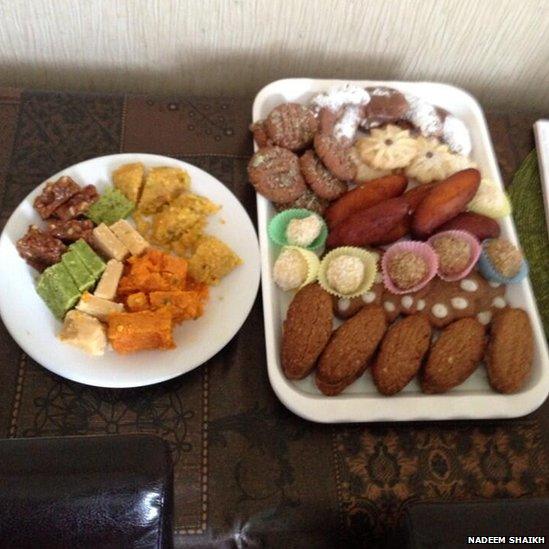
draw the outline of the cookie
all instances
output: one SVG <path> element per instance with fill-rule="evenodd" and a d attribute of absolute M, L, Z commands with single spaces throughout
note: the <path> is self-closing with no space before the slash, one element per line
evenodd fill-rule
<path fill-rule="evenodd" d="M 362 106 L 350 104 L 335 109 L 321 108 L 318 116 L 319 122 L 319 131 L 321 133 L 333 136 L 337 141 L 343 145 L 350 146 L 355 139 L 358 128 L 364 116 L 364 109 Z"/>
<path fill-rule="evenodd" d="M 288 379 L 301 379 L 307 376 L 314 367 L 319 356 L 327 344 L 332 332 L 332 305 L 330 295 L 317 284 L 309 284 L 297 292 L 289 307 L 283 327 L 281 358 L 283 371 Z"/>
<path fill-rule="evenodd" d="M 353 317 L 341 325 L 332 335 L 319 360 L 316 376 L 316 384 L 322 393 L 329 396 L 337 395 L 360 376 L 366 369 L 370 359 L 375 352 L 386 330 L 387 324 L 383 310 L 379 307 L 364 308 Z"/>
<path fill-rule="evenodd" d="M 356 174 L 354 180 L 355 183 L 359 184 L 384 177 L 392 173 L 391 170 L 383 170 L 375 169 L 365 162 L 363 161 L 355 145 L 350 150 L 350 157 L 356 168 Z"/>
<path fill-rule="evenodd" d="M 369 103 L 371 99 L 369 93 L 362 87 L 352 84 L 345 84 L 341 86 L 335 86 L 324 92 L 319 93 L 312 98 L 310 103 L 312 107 L 316 112 L 324 108 L 333 112 L 337 112 L 342 108 L 351 105 L 363 107 Z"/>
<path fill-rule="evenodd" d="M 431 104 L 412 94 L 406 94 L 405 96 L 410 108 L 403 117 L 413 124 L 418 131 L 424 136 L 429 137 L 438 137 L 448 145 L 451 151 L 464 156 L 468 156 L 472 149 L 472 145 L 469 132 L 465 124 L 446 110 Z"/>
<path fill-rule="evenodd" d="M 452 168 L 452 156 L 447 145 L 443 144 L 436 138 L 417 137 L 417 154 L 405 169 L 406 175 L 421 183 L 426 183 L 443 180 L 453 173 Z"/>
<path fill-rule="evenodd" d="M 323 215 L 329 205 L 329 201 L 320 197 L 307 187 L 304 193 L 294 201 L 289 203 L 285 203 L 275 204 L 275 207 L 278 212 L 290 209 L 306 209 L 321 215 Z"/>
<path fill-rule="evenodd" d="M 370 95 L 370 102 L 364 107 L 364 117 L 361 124 L 365 129 L 368 129 L 389 123 L 393 123 L 403 118 L 409 109 L 409 106 L 404 94 L 393 88 L 385 87 L 367 87 L 366 90 Z"/>
<path fill-rule="evenodd" d="M 421 385 L 423 392 L 430 394 L 443 393 L 463 383 L 476 369 L 484 354 L 485 346 L 485 327 L 474 318 L 465 318 L 456 321 L 445 328 L 430 349 L 426 364 L 421 374 Z"/>
<path fill-rule="evenodd" d="M 441 137 L 443 128 L 443 120 L 446 116 L 446 111 L 442 110 L 412 94 L 405 94 L 406 99 L 409 107 L 407 111 L 403 117 L 412 124 L 420 134 L 426 137 Z"/>
<path fill-rule="evenodd" d="M 318 128 L 318 121 L 310 108 L 301 104 L 293 103 L 285 103 L 274 108 L 264 122 L 264 128 L 268 136 L 275 145 L 294 151 L 300 150 L 310 145 Z"/>
<path fill-rule="evenodd" d="M 269 137 L 267 133 L 264 125 L 264 121 L 259 121 L 251 124 L 249 128 L 253 135 L 253 139 L 259 148 L 265 147 L 274 145 L 272 141 Z"/>
<path fill-rule="evenodd" d="M 257 191 L 268 199 L 276 203 L 288 203 L 296 200 L 305 192 L 306 186 L 300 170 L 298 157 L 289 150 L 276 146 L 260 148 L 252 157 L 248 164 L 248 173 L 250 181 Z"/>
<path fill-rule="evenodd" d="M 299 159 L 302 174 L 306 182 L 311 188 L 316 195 L 327 200 L 334 200 L 338 198 L 347 191 L 347 184 L 333 176 L 331 172 L 326 168 L 320 159 L 313 150 L 308 150 Z"/>
<path fill-rule="evenodd" d="M 505 285 L 489 282 L 477 273 L 473 272 L 463 279 L 458 281 L 448 282 L 438 278 L 433 279 L 427 286 L 418 292 L 399 296 L 385 290 L 382 297 L 382 305 L 385 310 L 389 321 L 393 320 L 400 314 L 408 315 L 422 312 L 427 315 L 432 326 L 438 328 L 443 328 L 455 320 L 468 317 L 475 317 L 481 324 L 486 325 L 490 323 L 493 313 L 507 306 L 505 298 Z"/>
<path fill-rule="evenodd" d="M 343 145 L 332 135 L 321 133 L 317 133 L 314 138 L 314 148 L 316 153 L 335 178 L 345 181 L 349 181 L 355 179 L 357 168 L 351 158 L 351 151 L 350 147 Z"/>
<path fill-rule="evenodd" d="M 451 151 L 464 156 L 468 156 L 471 152 L 472 148 L 472 144 L 469 132 L 464 122 L 453 115 L 449 114 L 443 119 L 442 136 L 442 140 L 447 143 Z"/>
<path fill-rule="evenodd" d="M 488 347 L 485 359 L 490 385 L 497 391 L 503 393 L 515 393 L 521 389 L 531 373 L 533 357 L 533 334 L 529 318 L 526 312 L 517 308 L 507 308 L 497 314 L 492 324 Z"/>
<path fill-rule="evenodd" d="M 405 130 L 395 125 L 390 124 L 383 128 L 375 128 L 371 130 L 370 135 L 359 139 L 356 145 L 362 160 L 375 169 L 388 170 L 407 167 L 417 154 L 417 148 L 416 139 L 412 137 L 409 130 Z"/>
<path fill-rule="evenodd" d="M 431 326 L 425 315 L 418 314 L 407 317 L 391 325 L 382 341 L 380 350 L 372 367 L 372 377 L 379 392 L 385 395 L 392 395 L 398 393 L 414 378 L 421 368 L 422 361 L 430 346 Z"/>

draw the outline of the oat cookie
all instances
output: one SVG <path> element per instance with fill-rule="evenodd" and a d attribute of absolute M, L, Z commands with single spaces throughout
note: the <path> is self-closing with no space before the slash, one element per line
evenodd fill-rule
<path fill-rule="evenodd" d="M 306 188 L 304 193 L 293 202 L 276 204 L 275 207 L 278 212 L 289 209 L 302 208 L 316 213 L 322 216 L 326 210 L 330 202 L 318 196 L 310 188 Z"/>
<path fill-rule="evenodd" d="M 465 318 L 453 322 L 442 331 L 439 337 L 431 346 L 428 358 L 421 376 L 421 385 L 424 392 L 429 394 L 445 392 L 463 383 L 476 369 L 483 356 L 485 347 L 485 327 L 474 318 Z"/>
<path fill-rule="evenodd" d="M 329 200 L 334 200 L 338 198 L 347 191 L 347 184 L 333 176 L 331 172 L 326 168 L 318 156 L 312 150 L 308 150 L 299 158 L 302 174 L 306 182 L 317 196 Z"/>
<path fill-rule="evenodd" d="M 358 169 L 352 160 L 350 147 L 343 145 L 333 136 L 321 133 L 316 133 L 314 140 L 314 147 L 316 153 L 334 177 L 344 181 L 350 181 L 354 179 Z"/>
<path fill-rule="evenodd" d="M 321 392 L 329 396 L 337 395 L 360 376 L 368 366 L 370 359 L 375 352 L 386 330 L 386 320 L 383 311 L 380 307 L 372 307 L 363 309 L 352 318 L 348 320 L 337 329 L 331 337 L 319 360 L 316 376 L 316 383 Z"/>
<path fill-rule="evenodd" d="M 310 108 L 301 104 L 293 103 L 285 103 L 274 108 L 264 122 L 264 128 L 268 137 L 276 145 L 294 151 L 300 150 L 310 145 L 318 128 L 318 121 Z"/>
<path fill-rule="evenodd" d="M 249 180 L 258 192 L 275 203 L 288 203 L 297 199 L 305 192 L 306 186 L 300 170 L 298 157 L 290 151 L 280 147 L 273 146 L 259 149 L 248 162 L 248 170 Z"/>
<path fill-rule="evenodd" d="M 497 391 L 503 393 L 513 393 L 520 390 L 530 375 L 533 361 L 533 336 L 531 324 L 528 315 L 524 310 L 516 308 L 507 308 L 497 313 L 492 324 L 490 338 L 486 356 L 486 365 L 490 384 Z"/>
<path fill-rule="evenodd" d="M 296 294 L 289 307 L 283 327 L 281 359 L 283 372 L 290 379 L 301 379 L 307 376 L 315 366 L 318 358 L 328 342 L 332 332 L 332 307 L 330 295 L 317 284 L 309 284 L 303 288 Z"/>
<path fill-rule="evenodd" d="M 415 314 L 407 317 L 391 325 L 382 341 L 379 353 L 372 367 L 372 375 L 374 382 L 380 393 L 390 395 L 396 394 L 404 388 L 420 370 L 423 358 L 429 349 L 432 329 L 426 316 L 422 314 Z"/>

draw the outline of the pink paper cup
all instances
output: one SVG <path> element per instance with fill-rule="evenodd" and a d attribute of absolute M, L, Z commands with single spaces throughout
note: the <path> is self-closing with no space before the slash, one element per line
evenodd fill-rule
<path fill-rule="evenodd" d="M 389 292 L 399 295 L 413 293 L 421 289 L 430 281 L 434 278 L 437 273 L 438 267 L 438 258 L 432 247 L 423 242 L 417 241 L 402 241 L 394 244 L 387 249 L 383 256 L 381 264 L 384 285 Z M 391 278 L 388 271 L 388 266 L 395 255 L 402 252 L 410 252 L 424 259 L 427 265 L 427 273 L 421 281 L 412 287 L 404 289 L 398 287 Z"/>
<path fill-rule="evenodd" d="M 478 240 L 473 235 L 466 231 L 458 230 L 448 230 L 436 234 L 428 239 L 427 244 L 431 246 L 436 255 L 436 251 L 433 246 L 433 242 L 437 239 L 443 236 L 450 236 L 464 241 L 468 243 L 470 248 L 470 258 L 466 268 L 458 272 L 451 274 L 446 274 L 442 272 L 442 266 L 439 259 L 438 277 L 448 282 L 460 280 L 469 274 L 477 262 L 481 254 L 482 248 Z"/>

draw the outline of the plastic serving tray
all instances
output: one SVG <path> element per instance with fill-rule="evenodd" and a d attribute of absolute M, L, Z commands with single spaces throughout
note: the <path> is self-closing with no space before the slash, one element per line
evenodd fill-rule
<path fill-rule="evenodd" d="M 481 367 L 463 384 L 444 394 L 428 395 L 421 393 L 418 381 L 414 380 L 400 393 L 389 398 L 378 393 L 368 371 L 337 397 L 323 396 L 314 384 L 314 374 L 297 382 L 286 379 L 281 369 L 280 352 L 282 325 L 291 296 L 279 290 L 272 280 L 272 267 L 280 249 L 268 239 L 267 226 L 270 219 L 276 212 L 271 202 L 257 194 L 258 229 L 261 252 L 262 286 L 267 360 L 270 383 L 281 402 L 289 409 L 303 418 L 321 423 L 352 422 L 411 421 L 504 418 L 518 417 L 532 412 L 542 404 L 549 392 L 549 360 L 546 342 L 529 279 L 507 288 L 507 298 L 511 305 L 524 308 L 529 314 L 533 328 L 535 344 L 533 370 L 530 379 L 520 392 L 512 395 L 496 394 L 489 386 L 485 369 Z M 387 86 L 416 95 L 453 113 L 465 122 L 471 134 L 473 149 L 472 155 L 484 175 L 503 185 L 483 112 L 477 100 L 464 90 L 442 83 L 357 80 L 353 81 L 295 78 L 276 81 L 266 86 L 257 94 L 253 106 L 253 121 L 264 119 L 277 104 L 290 101 L 305 103 L 315 94 L 335 86 L 351 83 L 361 86 Z M 518 242 L 513 220 L 508 217 L 501 221 L 502 235 L 514 242 Z"/>

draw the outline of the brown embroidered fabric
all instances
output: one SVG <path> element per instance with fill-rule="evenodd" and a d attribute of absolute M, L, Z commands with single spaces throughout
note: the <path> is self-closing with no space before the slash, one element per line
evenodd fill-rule
<path fill-rule="evenodd" d="M 546 494 L 546 456 L 549 428 L 548 404 L 527 418 L 510 421 L 376 425 L 317 425 L 298 418 L 280 404 L 270 388 L 266 370 L 261 302 L 259 296 L 239 335 L 204 366 L 180 378 L 157 386 L 130 390 L 110 390 L 87 387 L 61 379 L 30 360 L 0 325 L 0 437 L 111 433 L 148 432 L 162 435 L 170 444 L 175 465 L 175 502 L 176 546 L 213 542 L 221 546 L 328 547 L 380 542 L 394 524 L 400 508 L 408 499 L 454 499 L 518 497 Z M 251 98 L 160 98 L 32 92 L 2 89 L 0 95 L 0 219 L 2 226 L 23 197 L 45 178 L 76 162 L 106 154 L 136 151 L 164 154 L 184 159 L 212 173 L 235 193 L 255 220 L 255 195 L 246 181 L 246 162 L 253 148 L 247 129 L 250 120 Z M 493 114 L 488 118 L 502 171 L 506 182 L 532 146 L 531 125 L 536 116 Z"/>

